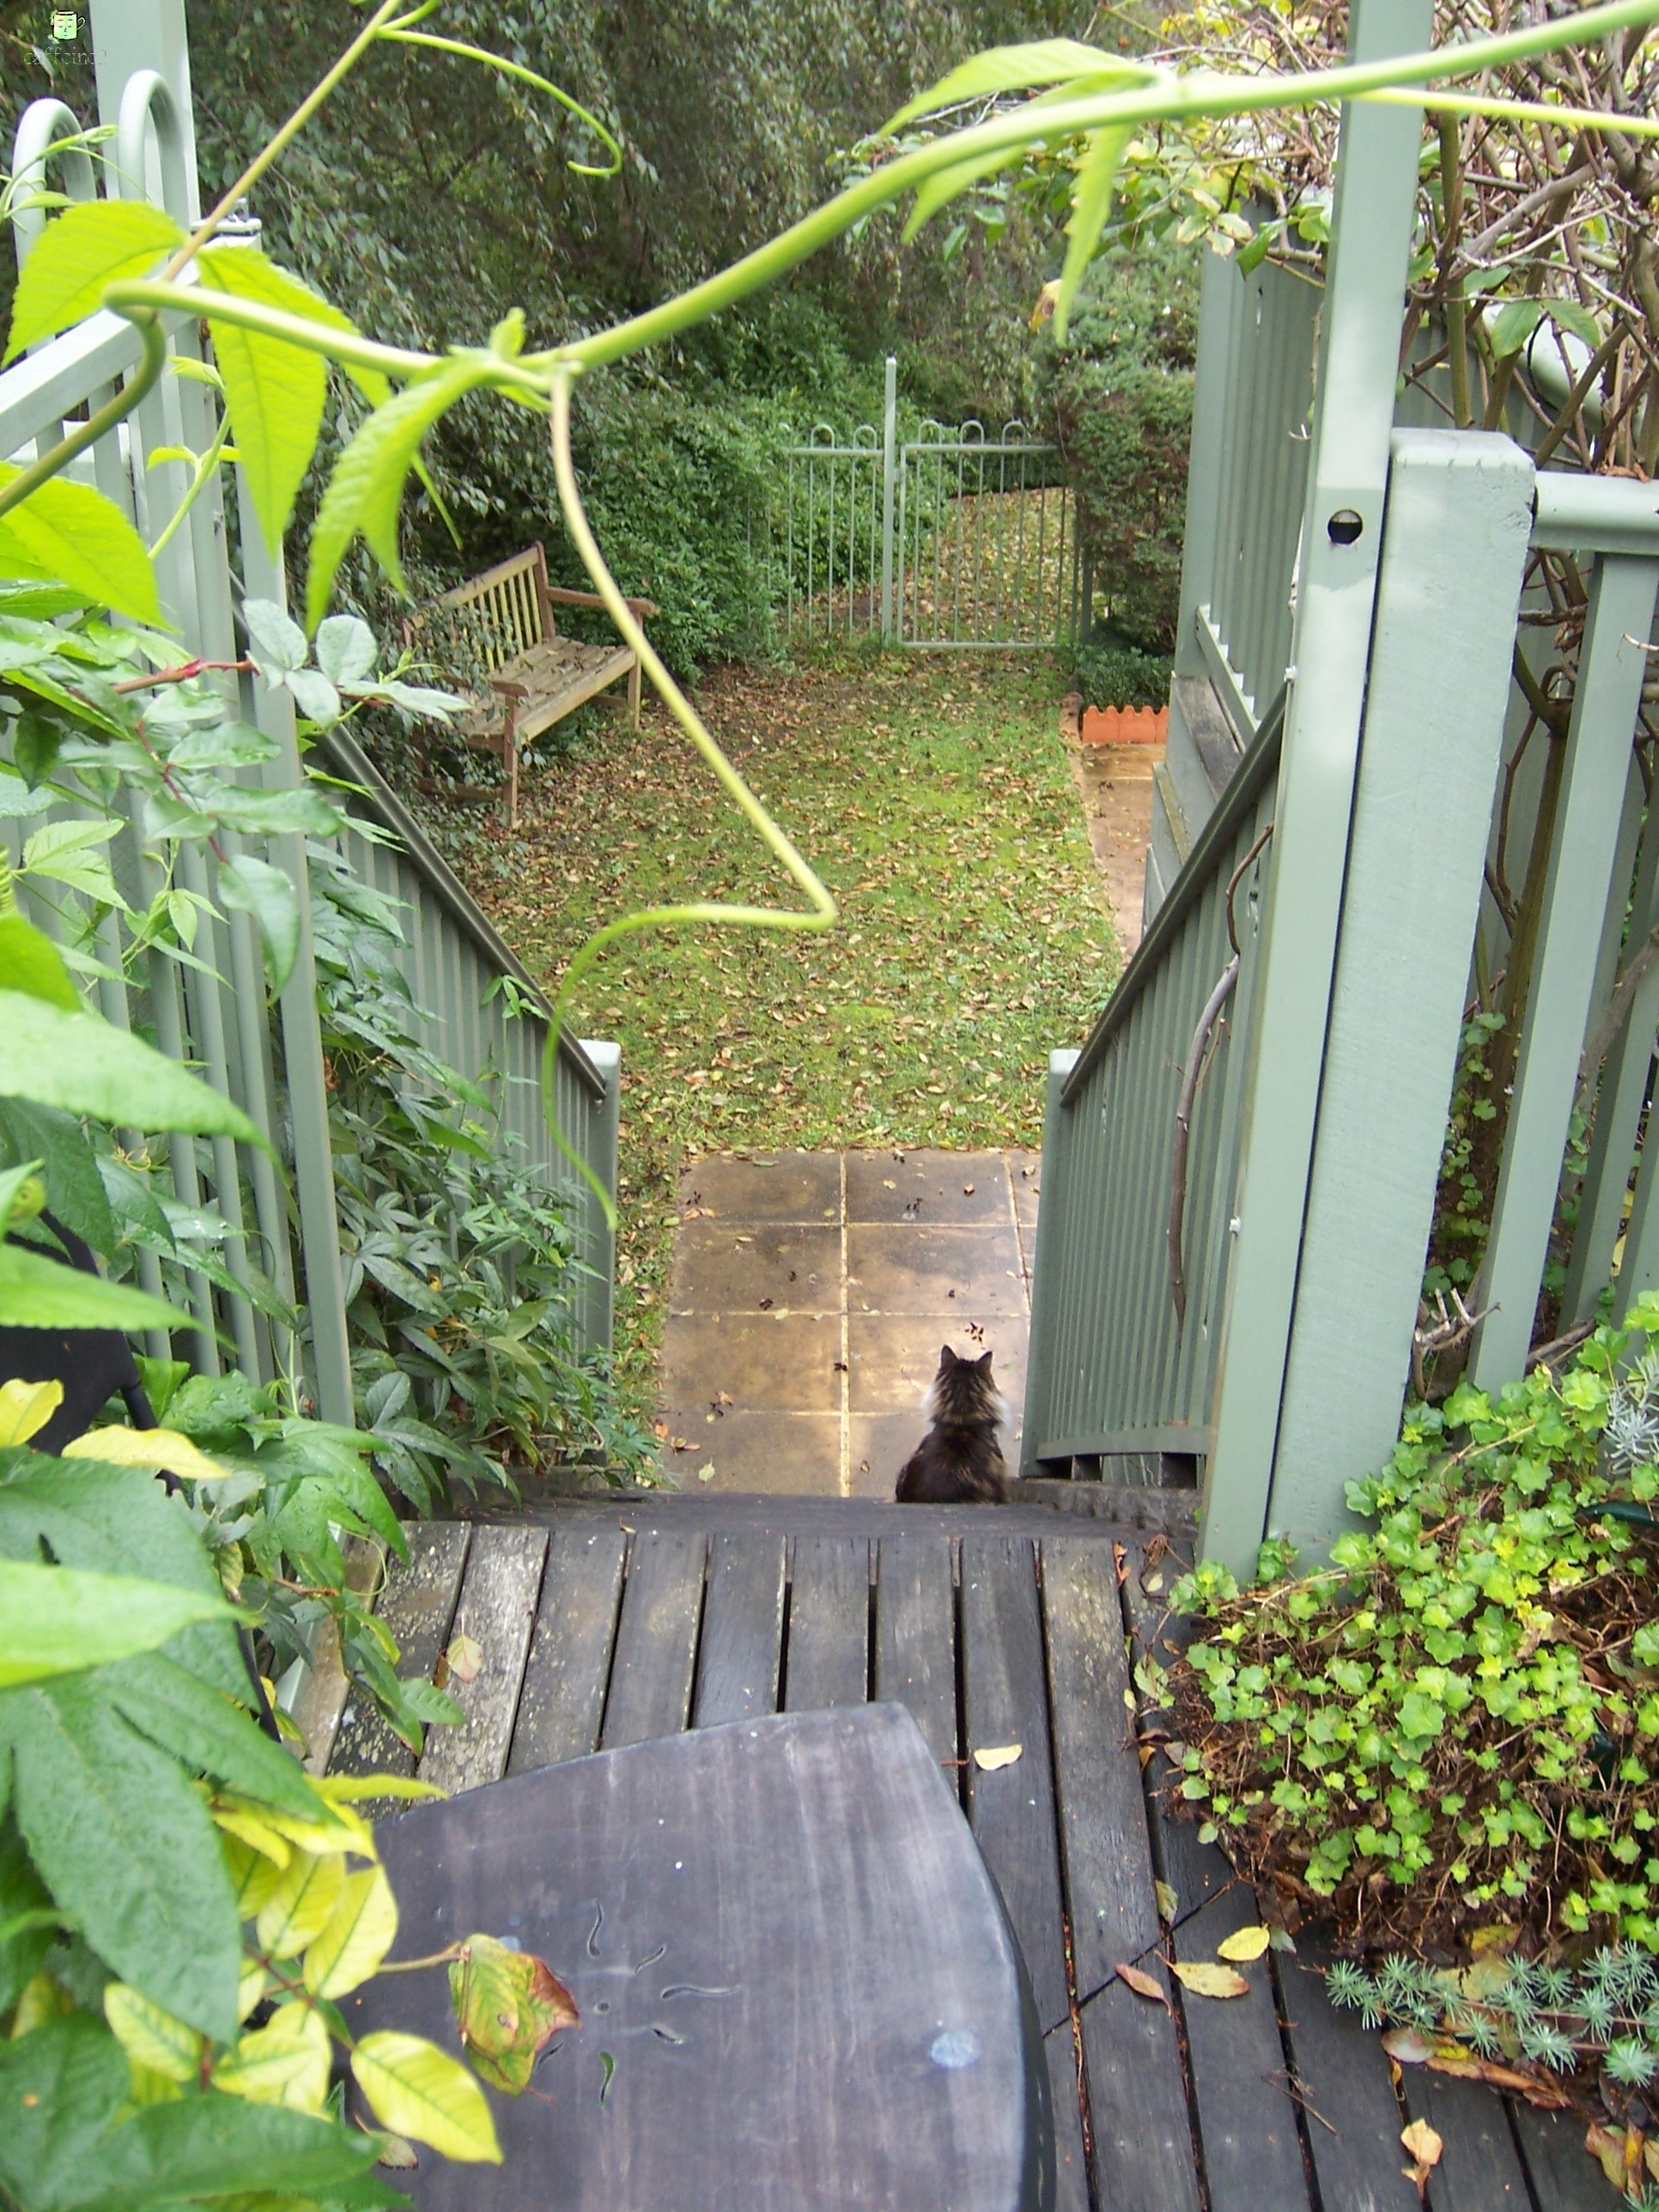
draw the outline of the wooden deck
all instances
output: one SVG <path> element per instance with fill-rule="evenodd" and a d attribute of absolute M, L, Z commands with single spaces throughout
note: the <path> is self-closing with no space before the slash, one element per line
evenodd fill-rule
<path fill-rule="evenodd" d="M 1258 1917 L 1254 1898 L 1190 1823 L 1166 1819 L 1155 1793 L 1165 1771 L 1155 1712 L 1133 1713 L 1130 1638 L 1170 1657 L 1164 1594 L 1185 1562 L 1164 1535 L 1035 1506 L 938 1511 L 831 1499 L 683 1499 L 544 1507 L 533 1520 L 411 1527 L 410 1568 L 393 1571 L 380 1608 L 404 1650 L 404 1672 L 429 1674 L 451 1638 L 465 1630 L 483 1655 L 475 1680 L 448 1684 L 469 1713 L 465 1729 L 433 1730 L 419 1772 L 453 1791 L 612 1746 L 760 1713 L 893 1698 L 908 1705 L 951 1774 L 1024 1950 L 1045 2036 L 1058 2135 L 1060 2212 L 1418 2212 L 1399 2130 L 1420 2114 L 1444 2139 L 1426 2202 L 1437 2212 L 1613 2212 L 1620 2202 L 1582 2148 L 1583 2125 L 1509 2105 L 1482 2087 L 1408 2068 L 1396 2087 L 1378 2040 L 1328 2008 L 1311 1942 L 1245 1967 L 1249 1995 L 1226 2002 L 1184 1996 L 1166 1960 L 1212 1959 L 1224 1936 Z M 346 1708 L 331 1743 L 335 1770 L 411 1771 L 414 1763 L 374 1716 Z M 1120 1962 L 1152 1972 L 1170 1995 L 1167 2011 L 1116 1978 Z M 981 1771 L 974 1752 L 1017 1743 L 1017 1762 Z M 1174 1928 L 1159 1925 L 1155 1880 L 1175 1892 Z"/>

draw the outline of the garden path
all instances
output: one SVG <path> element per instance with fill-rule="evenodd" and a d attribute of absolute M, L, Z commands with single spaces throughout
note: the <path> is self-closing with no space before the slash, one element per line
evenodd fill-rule
<path fill-rule="evenodd" d="M 918 1406 L 945 1341 L 965 1357 L 994 1351 L 994 1372 L 1012 1410 L 1004 1452 L 1017 1465 L 1018 1410 L 1023 1399 L 1039 1161 L 1031 1152 L 893 1149 L 722 1155 L 694 1162 L 683 1171 L 660 1369 L 664 1468 L 684 1488 L 890 1498 L 896 1474 L 925 1427 Z"/>

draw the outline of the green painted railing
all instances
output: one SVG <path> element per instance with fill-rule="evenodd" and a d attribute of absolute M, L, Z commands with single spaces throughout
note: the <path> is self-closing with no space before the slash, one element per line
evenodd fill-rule
<path fill-rule="evenodd" d="M 1415 193 L 1419 118 L 1405 111 L 1345 116 L 1311 434 L 1294 439 L 1297 292 L 1212 270 L 1205 287 L 1182 649 L 1243 735 L 1285 678 L 1285 708 L 1264 719 L 1083 1054 L 1051 1075 L 1024 1429 L 1026 1470 L 1079 1455 L 1188 1451 L 1200 1460 L 1205 1550 L 1247 1570 L 1264 1534 L 1289 1534 L 1316 1552 L 1346 1525 L 1345 1486 L 1388 1458 L 1407 1388 L 1452 1085 L 1475 973 L 1490 973 L 1499 939 L 1486 880 L 1502 802 L 1537 811 L 1541 768 L 1506 777 L 1530 712 L 1512 672 L 1550 642 L 1538 622 L 1538 556 L 1571 553 L 1589 592 L 1568 731 L 1534 748 L 1559 747 L 1548 873 L 1485 1263 L 1470 1297 L 1469 1373 L 1494 1389 L 1522 1371 L 1565 1217 L 1559 1208 L 1576 1107 L 1594 1129 L 1559 1303 L 1563 1328 L 1659 1283 L 1659 1146 L 1635 1161 L 1652 1093 L 1659 964 L 1644 952 L 1659 923 L 1659 836 L 1634 756 L 1659 587 L 1659 487 L 1544 472 L 1505 435 L 1395 427 L 1395 367 Z M 1427 4 L 1362 0 L 1354 18 L 1360 55 L 1426 39 Z M 1272 840 L 1238 880 L 1236 980 L 1218 1007 L 1229 961 L 1224 887 L 1272 820 Z"/>
<path fill-rule="evenodd" d="M 179 883 L 213 902 L 195 947 L 201 968 L 183 966 L 155 950 L 134 954 L 111 920 L 100 950 L 108 967 L 127 977 L 98 983 L 100 1010 L 120 1026 L 144 1026 L 168 1054 L 197 1065 L 269 1135 L 289 1165 L 289 1191 L 262 1152 L 223 1140 L 150 1148 L 181 1205 L 223 1222 L 222 1258 L 234 1279 L 255 1262 L 288 1303 L 304 1302 L 308 1345 L 301 1355 L 286 1331 L 194 1269 L 188 1277 L 194 1327 L 182 1329 L 179 1349 L 213 1373 L 226 1354 L 261 1379 L 294 1365 L 325 1418 L 351 1423 L 352 1392 L 304 846 L 295 836 L 249 845 L 291 877 L 305 921 L 292 978 L 271 1007 L 252 921 L 217 900 L 213 854 L 180 848 Z M 434 1057 L 492 1087 L 501 1128 L 522 1139 L 526 1165 L 565 1185 L 586 1277 L 574 1319 L 585 1346 L 610 1343 L 613 1243 L 598 1201 L 560 1163 L 543 1120 L 538 1079 L 546 1012 L 533 982 L 352 738 L 339 730 L 321 740 L 323 761 L 361 789 L 351 809 L 366 827 L 340 840 L 343 857 L 362 878 L 399 902 L 405 944 L 399 957 Z M 101 112 L 119 131 L 109 173 L 135 191 L 149 179 L 181 222 L 198 216 L 182 9 L 103 8 L 94 20 Z M 185 651 L 228 663 L 239 658 L 234 610 L 242 594 L 281 601 L 284 584 L 245 504 L 241 516 L 242 573 L 232 567 L 224 507 L 210 488 L 159 562 L 163 598 Z M 132 325 L 100 312 L 0 375 L 0 455 L 27 458 L 88 398 L 95 405 L 138 358 Z M 131 423 L 100 440 L 81 465 L 151 538 L 185 489 L 179 464 L 150 459 L 159 447 L 209 447 L 208 397 L 201 384 L 167 375 Z M 561 1040 L 555 1098 L 567 1135 L 614 1193 L 619 1083 L 616 1047 Z M 280 757 L 258 773 L 271 785 L 292 787 L 301 777 L 291 699 L 243 677 L 240 712 L 279 742 Z M 124 895 L 142 911 L 154 887 L 137 815 L 109 849 Z M 40 103 L 18 132 L 23 158 L 78 122 L 58 103 Z M 180 356 L 196 349 L 195 325 L 177 318 L 167 343 Z M 71 192 L 92 190 L 90 167 L 81 162 L 63 180 Z M 160 1289 L 157 1262 L 144 1252 L 138 1267 L 146 1288 Z M 30 908 L 42 927 L 58 927 L 45 901 Z M 20 858 L 18 824 L 5 824 L 6 850 Z"/>

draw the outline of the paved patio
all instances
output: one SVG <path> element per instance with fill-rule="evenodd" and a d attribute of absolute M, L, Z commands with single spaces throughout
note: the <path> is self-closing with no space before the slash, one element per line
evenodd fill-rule
<path fill-rule="evenodd" d="M 946 1341 L 965 1357 L 994 1352 L 994 1371 L 1013 1417 L 1003 1449 L 1014 1465 L 1029 1327 L 1029 1291 L 1038 1197 L 1038 1155 L 1022 1152 L 889 1151 L 722 1155 L 690 1165 L 679 1182 L 680 1216 L 662 1354 L 663 1464 L 683 1489 L 890 1498 L 897 1471 L 924 1431 L 919 1402 Z"/>

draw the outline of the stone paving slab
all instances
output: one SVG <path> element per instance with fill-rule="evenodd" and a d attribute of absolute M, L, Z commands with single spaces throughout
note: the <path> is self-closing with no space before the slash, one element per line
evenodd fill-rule
<path fill-rule="evenodd" d="M 963 1358 L 994 1352 L 994 1374 L 1012 1413 L 1002 1442 L 1010 1465 L 1016 1464 L 1029 1328 L 1030 1279 L 1040 1182 L 1038 1155 L 1022 1152 L 957 1152 L 888 1149 L 874 1152 L 722 1155 L 692 1163 L 684 1172 L 661 1364 L 664 1466 L 685 1491 L 890 1497 L 897 1472 L 926 1429 L 919 1405 L 946 1342 Z"/>

